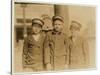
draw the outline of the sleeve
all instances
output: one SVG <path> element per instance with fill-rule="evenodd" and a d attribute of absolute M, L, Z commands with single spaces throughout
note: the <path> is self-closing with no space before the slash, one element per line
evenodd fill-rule
<path fill-rule="evenodd" d="M 65 40 L 66 52 L 66 63 L 68 66 L 69 62 L 69 40 L 67 36 L 65 34 Z"/>
<path fill-rule="evenodd" d="M 44 43 L 44 64 L 46 64 L 50 63 L 50 53 L 49 40 L 49 35 L 47 33 Z"/>
<path fill-rule="evenodd" d="M 23 67 L 26 67 L 27 62 L 27 58 L 28 46 L 28 41 L 27 36 L 24 40 L 23 47 L 22 59 L 22 63 Z"/>
<path fill-rule="evenodd" d="M 23 55 L 27 55 L 28 49 L 28 39 L 27 36 L 24 40 L 23 51 Z"/>
<path fill-rule="evenodd" d="M 83 39 L 83 48 L 84 60 L 86 65 L 89 65 L 89 46 L 87 40 Z"/>

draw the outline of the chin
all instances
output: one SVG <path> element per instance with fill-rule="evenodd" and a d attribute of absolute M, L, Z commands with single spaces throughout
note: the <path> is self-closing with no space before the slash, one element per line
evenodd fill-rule
<path fill-rule="evenodd" d="M 56 30 L 54 31 L 61 32 L 60 28 L 59 30 Z"/>

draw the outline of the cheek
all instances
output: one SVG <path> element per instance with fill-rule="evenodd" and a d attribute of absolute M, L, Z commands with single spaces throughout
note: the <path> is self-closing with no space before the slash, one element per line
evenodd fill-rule
<path fill-rule="evenodd" d="M 35 27 L 33 27 L 32 30 L 35 31 L 38 29 Z"/>
<path fill-rule="evenodd" d="M 38 31 L 39 31 L 43 30 L 39 28 Z"/>
<path fill-rule="evenodd" d="M 37 30 L 38 32 L 42 30 L 41 28 L 37 28 Z"/>
<path fill-rule="evenodd" d="M 63 27 L 61 24 L 60 28 L 62 29 Z"/>
<path fill-rule="evenodd" d="M 71 32 L 73 34 L 75 34 L 75 30 L 72 29 Z"/>
<path fill-rule="evenodd" d="M 76 31 L 74 31 L 73 34 L 76 35 L 79 33 Z"/>
<path fill-rule="evenodd" d="M 61 28 L 61 26 L 59 25 L 55 25 L 55 28 Z"/>
<path fill-rule="evenodd" d="M 32 31 L 36 30 L 34 29 L 36 28 L 32 28 Z"/>

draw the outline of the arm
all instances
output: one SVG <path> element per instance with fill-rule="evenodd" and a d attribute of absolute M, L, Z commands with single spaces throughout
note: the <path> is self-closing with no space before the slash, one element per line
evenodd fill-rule
<path fill-rule="evenodd" d="M 47 33 L 44 43 L 44 64 L 46 65 L 46 69 L 49 70 L 51 70 L 50 57 L 50 53 L 49 40 L 49 35 Z"/>
<path fill-rule="evenodd" d="M 89 46 L 87 41 L 85 40 L 83 40 L 83 48 L 84 60 L 87 67 L 89 64 Z"/>
<path fill-rule="evenodd" d="M 26 67 L 27 59 L 25 58 L 27 58 L 28 46 L 28 41 L 26 37 L 24 40 L 23 47 L 22 60 L 23 68 Z"/>
<path fill-rule="evenodd" d="M 65 36 L 65 40 L 66 52 L 66 63 L 65 67 L 68 68 L 69 62 L 69 40 L 67 36 Z"/>
<path fill-rule="evenodd" d="M 28 39 L 26 37 L 24 40 L 23 51 L 23 55 L 27 55 L 28 49 Z"/>

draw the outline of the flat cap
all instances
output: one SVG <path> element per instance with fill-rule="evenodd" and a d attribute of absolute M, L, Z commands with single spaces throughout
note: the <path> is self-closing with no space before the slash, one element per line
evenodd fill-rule
<path fill-rule="evenodd" d="M 58 16 L 53 16 L 52 21 L 59 20 L 63 22 L 63 18 L 64 17 L 60 16 L 56 15 Z"/>
<path fill-rule="evenodd" d="M 71 28 L 73 26 L 79 29 L 83 26 L 77 21 L 73 20 L 71 22 Z"/>
<path fill-rule="evenodd" d="M 44 25 L 44 23 L 41 19 L 37 18 L 33 18 L 35 19 L 32 19 L 32 27 L 34 24 L 38 24 L 42 26 Z"/>

